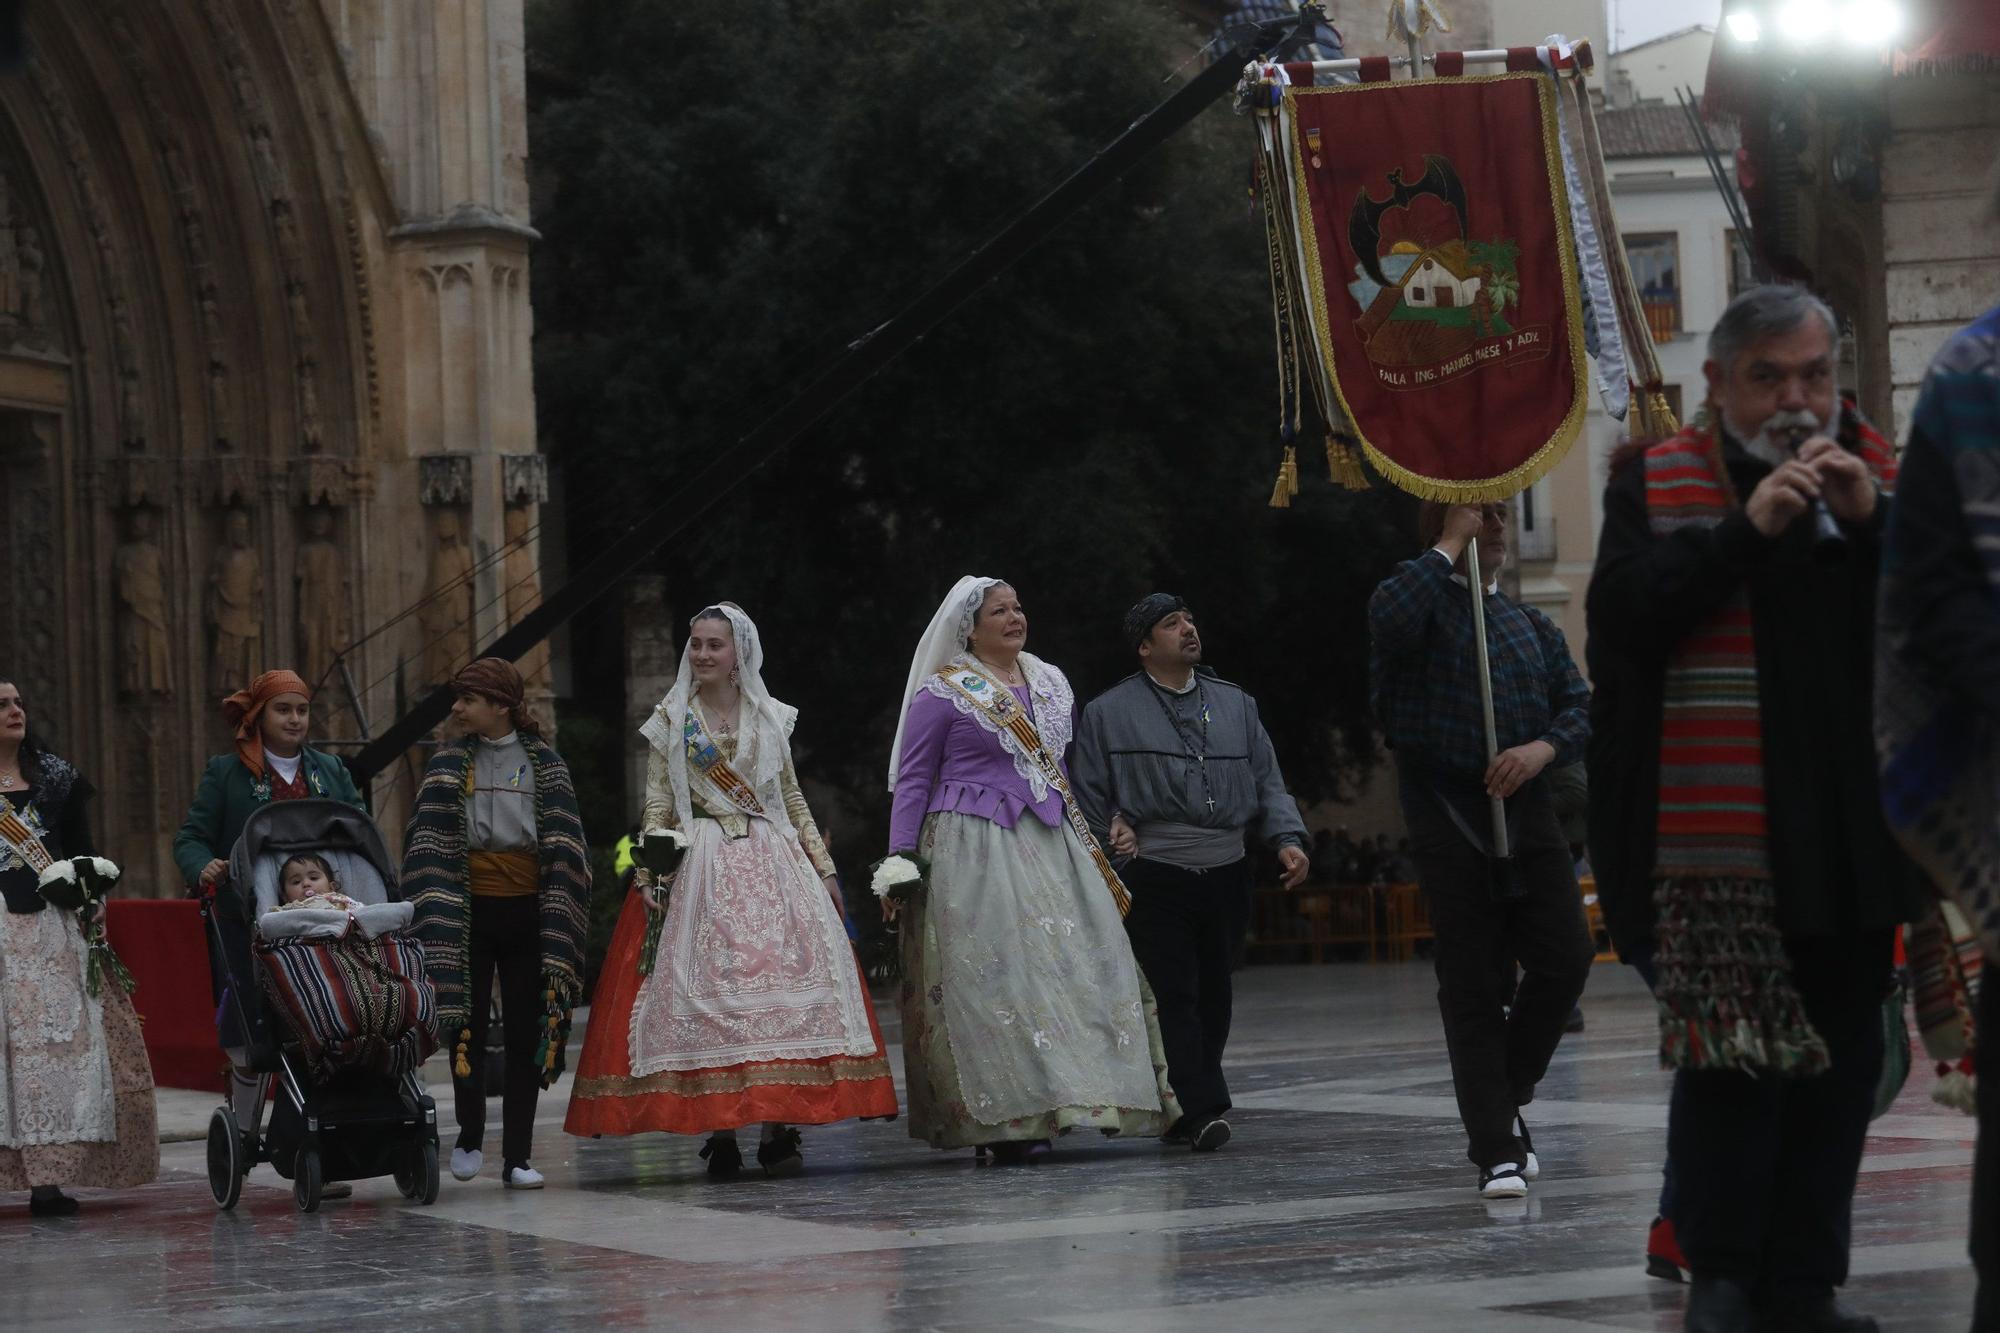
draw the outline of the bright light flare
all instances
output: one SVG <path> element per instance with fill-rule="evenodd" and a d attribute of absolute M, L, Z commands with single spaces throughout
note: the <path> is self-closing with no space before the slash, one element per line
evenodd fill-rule
<path fill-rule="evenodd" d="M 1822 0 L 1790 0 L 1778 10 L 1777 24 L 1779 30 L 1788 40 L 1801 45 L 1816 44 L 1828 36 L 1834 20 L 1832 8 Z"/>
<path fill-rule="evenodd" d="M 1858 47 L 1877 48 L 1890 44 L 1899 34 L 1903 26 L 1904 16 L 1902 7 L 1893 0 L 1849 0 L 1842 11 L 1840 24 L 1842 36 L 1850 44 Z"/>
<path fill-rule="evenodd" d="M 1762 24 L 1756 12 L 1744 10 L 1730 13 L 1725 20 L 1730 35 L 1736 40 L 1747 45 L 1756 43 L 1762 38 Z"/>

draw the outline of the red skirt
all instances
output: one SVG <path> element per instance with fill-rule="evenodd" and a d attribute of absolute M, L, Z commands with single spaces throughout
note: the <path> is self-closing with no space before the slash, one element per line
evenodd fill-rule
<path fill-rule="evenodd" d="M 865 985 L 861 992 L 876 1050 L 871 1057 L 839 1056 L 814 1060 L 757 1062 L 712 1069 L 667 1071 L 633 1079 L 628 1046 L 631 1017 L 643 979 L 636 970 L 649 916 L 641 893 L 629 893 L 594 992 L 583 1050 L 578 1060 L 565 1125 L 568 1133 L 584 1137 L 659 1132 L 700 1134 L 772 1121 L 803 1125 L 831 1123 L 851 1118 L 895 1118 L 898 1105 L 879 1027 Z"/>

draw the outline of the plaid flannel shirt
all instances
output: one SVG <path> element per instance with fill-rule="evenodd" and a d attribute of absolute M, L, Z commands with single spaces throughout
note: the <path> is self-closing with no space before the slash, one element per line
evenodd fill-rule
<path fill-rule="evenodd" d="M 1369 605 L 1371 706 L 1391 745 L 1403 758 L 1474 779 L 1484 774 L 1486 760 L 1470 599 L 1443 553 L 1434 548 L 1398 567 L 1375 591 Z M 1589 692 L 1560 632 L 1545 615 L 1492 592 L 1484 602 L 1498 744 L 1501 751 L 1541 739 L 1555 748 L 1551 769 L 1580 760 L 1588 733 Z"/>

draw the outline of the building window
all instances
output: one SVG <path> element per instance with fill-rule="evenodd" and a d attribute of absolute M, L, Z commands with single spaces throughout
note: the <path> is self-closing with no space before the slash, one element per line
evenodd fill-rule
<path fill-rule="evenodd" d="M 1625 245 L 1628 259 L 1654 341 L 1660 343 L 1669 342 L 1681 330 L 1681 300 L 1679 284 L 1678 237 L 1672 233 L 1626 236 Z"/>
<path fill-rule="evenodd" d="M 1521 560 L 1554 560 L 1557 556 L 1555 517 L 1552 513 L 1549 480 L 1545 477 L 1517 495 L 1515 553 Z"/>
<path fill-rule="evenodd" d="M 1753 261 L 1749 248 L 1736 229 L 1726 229 L 1729 264 L 1728 296 L 1732 300 L 1743 291 L 1757 285 Z"/>

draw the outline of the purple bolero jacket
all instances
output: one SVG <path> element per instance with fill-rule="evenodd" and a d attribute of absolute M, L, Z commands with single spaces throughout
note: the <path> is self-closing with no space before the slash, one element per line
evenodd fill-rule
<path fill-rule="evenodd" d="M 934 679 L 911 702 L 893 801 L 889 853 L 915 851 L 926 815 L 944 810 L 987 819 L 1011 830 L 1027 811 L 1052 828 L 1065 821 L 1060 793 L 1040 781 L 1026 757 L 1018 758 L 1006 747 L 1013 745 L 942 691 L 950 689 Z M 1043 741 L 1056 755 L 1067 776 L 1064 756 L 1075 730 L 1075 697 L 1061 672 L 1044 664 L 1029 687 L 1013 687 L 1012 692 L 1023 705 L 1030 706 Z"/>

